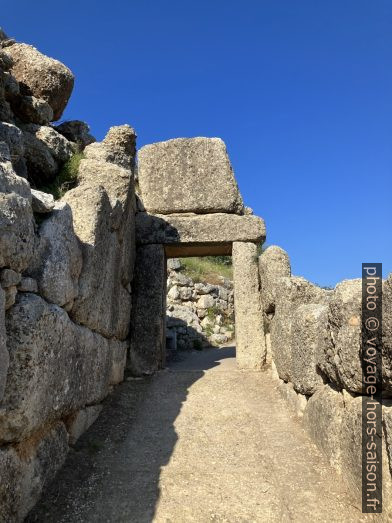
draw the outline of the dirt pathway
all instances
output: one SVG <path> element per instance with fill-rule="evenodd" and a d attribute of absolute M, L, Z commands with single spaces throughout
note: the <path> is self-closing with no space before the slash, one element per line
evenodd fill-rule
<path fill-rule="evenodd" d="M 353 503 L 339 477 L 330 468 L 310 441 L 298 422 L 292 418 L 275 388 L 276 384 L 267 372 L 257 373 L 236 371 L 233 347 L 195 352 L 155 376 L 141 380 L 128 380 L 118 388 L 106 404 L 103 414 L 72 450 L 65 466 L 28 521 L 51 522 L 163 522 L 167 523 L 208 522 L 348 522 L 361 522 L 361 512 Z"/>

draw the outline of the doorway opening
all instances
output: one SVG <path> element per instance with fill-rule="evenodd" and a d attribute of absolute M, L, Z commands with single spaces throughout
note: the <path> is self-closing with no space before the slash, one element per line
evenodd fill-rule
<path fill-rule="evenodd" d="M 228 255 L 213 256 L 168 258 L 167 263 L 166 323 L 166 357 L 168 361 L 181 357 L 187 351 L 200 351 L 212 347 L 225 347 L 235 345 L 234 293 L 232 257 Z"/>

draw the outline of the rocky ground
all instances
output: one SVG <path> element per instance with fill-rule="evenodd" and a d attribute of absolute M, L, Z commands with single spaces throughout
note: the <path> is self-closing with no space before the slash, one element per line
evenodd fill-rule
<path fill-rule="evenodd" d="M 241 522 L 332 521 L 357 522 L 366 520 L 348 494 L 341 480 L 321 456 L 301 427 L 290 415 L 285 403 L 276 389 L 276 383 L 269 373 L 244 372 L 236 369 L 234 347 L 186 353 L 168 369 L 150 378 L 129 380 L 122 384 L 108 401 L 100 418 L 77 443 L 64 468 L 27 521 L 32 522 L 169 522 Z"/>

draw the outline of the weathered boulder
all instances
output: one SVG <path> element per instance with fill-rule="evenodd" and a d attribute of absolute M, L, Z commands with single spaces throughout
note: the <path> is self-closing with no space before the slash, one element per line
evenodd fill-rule
<path fill-rule="evenodd" d="M 16 272 L 11 269 L 3 269 L 0 273 L 0 279 L 1 287 L 4 289 L 12 286 L 16 286 L 20 283 L 21 279 L 21 274 Z"/>
<path fill-rule="evenodd" d="M 141 148 L 138 154 L 138 177 L 142 200 L 147 212 L 165 214 L 186 212 L 205 213 L 223 212 L 243 214 L 243 204 L 224 143 L 220 138 L 201 138 L 180 138 L 148 145 Z"/>
<path fill-rule="evenodd" d="M 164 249 L 162 245 L 149 245 L 137 248 L 136 255 L 135 272 L 132 289 L 132 304 L 129 359 L 128 364 L 131 371 L 135 374 L 149 373 L 158 370 L 163 364 L 165 342 L 164 337 L 164 324 L 166 312 L 165 300 L 166 282 L 166 266 Z"/>
<path fill-rule="evenodd" d="M 261 218 L 254 216 L 240 216 L 233 214 L 223 214 L 219 213 L 200 215 L 192 214 L 183 216 L 179 215 L 152 215 L 145 213 L 136 213 L 136 237 L 137 243 L 143 245 L 160 243 L 173 246 L 173 256 L 176 256 L 175 245 L 181 243 L 180 256 L 189 243 L 189 253 L 194 256 L 206 254 L 210 255 L 213 248 L 215 254 L 231 254 L 231 246 L 234 241 L 262 243 L 265 239 L 266 231 L 264 222 Z M 210 244 L 203 253 L 203 245 L 199 246 L 196 244 Z M 192 252 L 190 251 L 195 244 L 196 246 Z"/>
<path fill-rule="evenodd" d="M 101 412 L 103 407 L 102 405 L 92 405 L 80 410 L 73 414 L 69 416 L 66 420 L 66 425 L 69 437 L 69 444 L 74 445 L 78 439 L 83 435 L 96 420 Z"/>
<path fill-rule="evenodd" d="M 103 162 L 113 163 L 119 166 L 129 170 L 134 168 L 134 164 L 136 151 L 136 139 L 137 137 L 134 129 L 128 125 L 111 127 L 107 134 L 102 142 L 93 143 L 85 148 L 84 153 L 87 159 Z"/>
<path fill-rule="evenodd" d="M 107 395 L 112 369 L 112 356 L 110 346 L 107 340 L 90 330 L 72 323 L 67 314 L 62 308 L 46 302 L 34 293 L 19 294 L 16 303 L 6 314 L 7 343 L 10 360 L 6 385 L 0 413 L 0 441 L 19 441 L 31 434 L 40 427 L 88 404 L 98 403 Z"/>
<path fill-rule="evenodd" d="M 276 299 L 275 292 L 277 279 L 281 277 L 291 277 L 291 267 L 288 255 L 283 249 L 275 245 L 271 245 L 259 256 L 259 267 L 261 287 L 261 291 L 263 307 L 263 311 L 268 314 L 274 312 Z"/>
<path fill-rule="evenodd" d="M 13 192 L 9 193 L 0 192 L 0 266 L 5 267 L 10 267 L 19 272 L 23 271 L 28 265 L 33 253 L 34 239 L 34 226 L 33 217 L 30 200 L 19 195 Z"/>
<path fill-rule="evenodd" d="M 236 325 L 236 351 L 237 363 L 240 368 L 257 370 L 261 368 L 265 362 L 266 351 L 261 303 L 259 274 L 258 269 L 257 245 L 252 243 L 233 242 L 233 258 L 234 298 Z"/>
<path fill-rule="evenodd" d="M 275 298 L 275 314 L 271 324 L 271 347 L 272 355 L 280 378 L 286 381 L 292 381 L 292 337 L 291 335 L 293 314 L 296 308 L 304 304 L 315 303 L 313 304 L 325 303 L 328 298 L 328 292 L 300 277 L 281 277 L 276 281 Z"/>
<path fill-rule="evenodd" d="M 10 158 L 13 163 L 18 161 L 24 154 L 23 132 L 19 128 L 12 124 L 5 122 L 0 122 L 0 141 L 4 142 L 8 145 L 10 156 Z"/>
<path fill-rule="evenodd" d="M 73 155 L 73 146 L 67 139 L 51 127 L 32 124 L 21 125 L 23 132 L 23 136 L 28 175 L 31 181 L 38 186 L 53 180 L 56 175 L 61 164 L 67 161 Z"/>
<path fill-rule="evenodd" d="M 110 339 L 109 344 L 112 361 L 111 371 L 109 381 L 109 385 L 116 385 L 122 382 L 124 378 L 124 374 L 126 363 L 127 354 L 129 350 L 129 341 L 121 341 L 114 339 Z"/>
<path fill-rule="evenodd" d="M 72 142 L 77 144 L 79 148 L 84 149 L 88 145 L 95 142 L 95 138 L 90 134 L 90 129 L 87 123 L 77 120 L 73 120 L 71 121 L 67 121 L 55 126 L 56 131 L 63 135 L 68 140 Z"/>
<path fill-rule="evenodd" d="M 361 341 L 361 314 L 362 292 L 362 283 L 360 279 L 355 280 L 345 280 L 337 285 L 331 297 L 329 305 L 329 319 L 332 343 L 326 354 L 325 362 L 320 362 L 320 368 L 327 377 L 341 387 L 349 391 L 362 393 Z"/>
<path fill-rule="evenodd" d="M 2 480 L 0 484 L 0 521 L 15 522 L 23 521 L 27 514 L 35 504 L 44 489 L 49 485 L 64 462 L 68 451 L 68 435 L 63 423 L 57 423 L 38 437 L 33 437 L 29 440 L 24 441 L 15 446 L 8 446 L 0 448 L 0 476 Z"/>
<path fill-rule="evenodd" d="M 296 391 L 302 394 L 309 395 L 315 393 L 318 388 L 323 385 L 323 380 L 318 367 L 320 360 L 324 360 L 326 351 L 329 347 L 328 342 L 329 333 L 328 318 L 328 305 L 307 304 L 299 306 L 293 313 L 291 332 L 291 380 Z"/>
<path fill-rule="evenodd" d="M 29 292 L 38 293 L 38 285 L 36 280 L 30 277 L 22 277 L 21 281 L 17 288 L 19 292 Z"/>
<path fill-rule="evenodd" d="M 48 125 L 49 122 L 53 120 L 53 111 L 50 105 L 45 100 L 36 98 L 37 97 L 18 94 L 10 97 L 12 110 L 19 119 L 25 122 L 42 125 Z"/>
<path fill-rule="evenodd" d="M 71 94 L 74 83 L 74 77 L 71 71 L 64 65 L 60 62 L 44 55 L 32 46 L 22 43 L 15 43 L 5 49 L 13 61 L 11 71 L 13 75 L 23 87 L 23 94 L 30 95 L 40 98 L 48 102 L 53 111 L 53 119 L 58 120 L 61 116 L 65 108 Z"/>
<path fill-rule="evenodd" d="M 201 333 L 202 330 L 200 326 L 198 316 L 189 309 L 189 307 L 182 305 L 173 305 L 169 307 L 166 313 L 167 317 L 167 327 L 182 326 L 188 326 L 193 327 L 196 331 Z"/>
<path fill-rule="evenodd" d="M 53 195 L 33 189 L 31 190 L 32 200 L 32 208 L 34 212 L 41 214 L 49 213 L 54 209 L 55 203 Z"/>
<path fill-rule="evenodd" d="M 311 396 L 308 401 L 305 409 L 303 419 L 305 427 L 313 440 L 334 467 L 341 471 L 341 426 L 344 413 L 344 399 L 343 394 L 335 390 L 329 385 L 324 385 Z"/>
<path fill-rule="evenodd" d="M 72 305 L 73 301 L 79 294 L 78 280 L 82 267 L 82 252 L 73 228 L 73 218 L 71 208 L 65 202 L 57 202 L 52 213 L 42 224 L 39 230 L 40 239 L 35 262 L 29 269 L 29 274 L 37 280 L 40 293 L 46 300 L 59 306 Z"/>

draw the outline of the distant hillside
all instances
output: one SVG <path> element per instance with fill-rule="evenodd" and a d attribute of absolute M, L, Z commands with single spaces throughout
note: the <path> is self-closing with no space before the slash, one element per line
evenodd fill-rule
<path fill-rule="evenodd" d="M 181 266 L 181 272 L 182 272 L 191 278 L 196 282 L 209 283 L 215 285 L 222 284 L 222 277 L 231 280 L 233 279 L 232 261 L 231 256 L 209 256 L 207 257 L 180 258 Z"/>

